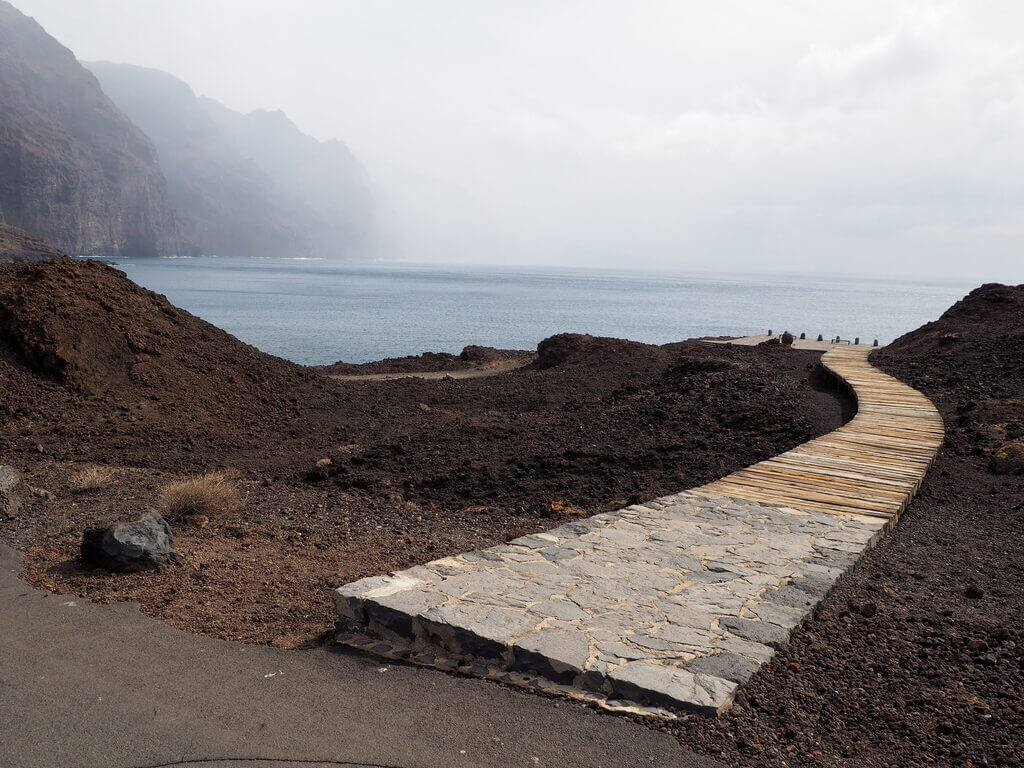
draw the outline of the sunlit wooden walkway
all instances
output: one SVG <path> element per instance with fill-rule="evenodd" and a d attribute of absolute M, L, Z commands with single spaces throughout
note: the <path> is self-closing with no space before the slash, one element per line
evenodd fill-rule
<path fill-rule="evenodd" d="M 848 346 L 832 348 L 822 358 L 823 364 L 851 388 L 858 401 L 858 414 L 843 427 L 773 458 L 751 466 L 704 487 L 708 491 L 765 503 L 782 504 L 820 511 L 881 517 L 894 521 L 913 497 L 944 439 L 943 421 L 929 399 L 868 363 L 869 347 Z"/>

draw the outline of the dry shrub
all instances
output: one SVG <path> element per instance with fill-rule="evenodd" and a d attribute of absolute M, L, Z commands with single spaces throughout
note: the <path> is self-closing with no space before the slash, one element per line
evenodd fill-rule
<path fill-rule="evenodd" d="M 232 511 L 241 507 L 241 498 L 237 487 L 238 473 L 230 472 L 215 472 L 191 477 L 163 486 L 158 504 L 158 511 L 168 521 L 181 521 L 201 517 L 212 518 Z"/>
<path fill-rule="evenodd" d="M 69 479 L 69 487 L 73 493 L 85 493 L 98 491 L 110 485 L 118 473 L 113 467 L 97 465 L 88 467 L 73 474 Z"/>

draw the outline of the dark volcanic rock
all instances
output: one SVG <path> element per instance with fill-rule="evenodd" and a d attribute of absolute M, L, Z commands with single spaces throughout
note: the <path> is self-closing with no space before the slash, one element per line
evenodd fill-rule
<path fill-rule="evenodd" d="M 65 255 L 43 239 L 17 228 L 0 223 L 0 263 L 25 262 L 45 260 L 59 257 Z"/>
<path fill-rule="evenodd" d="M 331 375 L 360 375 L 394 373 L 451 371 L 462 371 L 489 367 L 494 364 L 524 363 L 534 357 L 533 352 L 522 350 L 500 349 L 482 346 L 470 345 L 465 347 L 459 355 L 447 353 L 425 352 L 421 354 L 357 364 L 340 361 L 320 368 Z"/>
<path fill-rule="evenodd" d="M 988 470 L 994 474 L 1024 474 L 1024 445 L 1020 442 L 1009 442 L 997 449 L 990 459 Z"/>
<path fill-rule="evenodd" d="M 88 529 L 83 534 L 81 546 L 81 558 L 84 564 L 117 572 L 133 572 L 152 569 L 177 562 L 181 558 L 173 549 L 173 536 L 167 523 L 160 515 L 150 514 L 137 521 Z"/>
<path fill-rule="evenodd" d="M 590 335 L 565 333 L 552 336 L 539 342 L 537 350 L 538 356 L 534 364 L 537 369 L 542 370 L 554 367 L 570 361 L 579 359 L 588 352 L 592 344 L 599 340 Z"/>
<path fill-rule="evenodd" d="M 169 303 L 163 297 L 136 286 L 119 271 L 99 261 L 78 261 L 66 257 L 39 263 L 0 265 L 0 359 L 10 352 L 33 372 L 56 380 L 74 390 L 96 393 L 117 391 L 134 400 L 157 398 L 166 412 L 177 397 L 202 410 L 220 409 L 235 396 L 245 397 L 252 409 L 245 418 L 256 419 L 257 408 L 267 412 L 269 408 L 253 395 L 272 385 L 281 393 L 302 393 L 300 382 L 313 376 L 294 364 L 266 355 Z"/>
<path fill-rule="evenodd" d="M 161 256 L 193 252 L 175 220 L 152 143 L 111 102 L 92 75 L 79 64 L 72 53 L 47 34 L 36 22 L 0 0 L 0 216 L 6 223 L 37 233 L 67 252 L 79 255 Z"/>
<path fill-rule="evenodd" d="M 544 370 L 521 366 L 497 376 L 453 380 L 339 381 L 262 353 L 132 283 L 124 274 L 100 262 L 64 259 L 0 268 L 0 455 L 37 460 L 36 446 L 43 444 L 48 458 L 183 471 L 232 468 L 262 477 L 300 479 L 321 459 L 331 460 L 311 476 L 338 492 L 394 498 L 471 517 L 474 530 L 496 531 L 501 523 L 527 513 L 534 520 L 614 508 L 697 485 L 780 452 L 838 424 L 841 408 L 827 393 L 815 391 L 807 380 L 817 353 L 685 343 L 660 346 L 596 337 L 560 364 Z"/>
<path fill-rule="evenodd" d="M 872 355 L 872 360 L 885 370 L 926 393 L 944 413 L 948 411 L 954 415 L 946 418 L 946 449 L 960 455 L 995 456 L 1009 443 L 1019 442 L 1022 419 L 1019 399 L 1024 383 L 1024 286 L 986 284 L 974 290 L 943 313 L 939 319 L 901 337 Z M 989 469 L 995 473 L 1014 466 L 1014 449 L 1007 448 L 1005 460 L 997 459 Z"/>
<path fill-rule="evenodd" d="M 481 363 L 506 359 L 516 353 L 512 350 L 501 350 L 490 347 L 475 345 L 468 345 L 464 347 L 459 356 L 462 361 Z"/>

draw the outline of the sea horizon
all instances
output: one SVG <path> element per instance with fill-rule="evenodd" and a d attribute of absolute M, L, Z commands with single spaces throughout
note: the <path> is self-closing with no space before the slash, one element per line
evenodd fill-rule
<path fill-rule="evenodd" d="M 458 352 L 468 344 L 532 350 L 540 340 L 557 333 L 586 333 L 657 344 L 707 336 L 739 336 L 786 330 L 802 333 L 884 344 L 930 320 L 977 285 L 966 280 L 918 280 L 787 272 L 745 273 L 688 269 L 465 264 L 390 260 L 338 261 L 308 257 L 229 257 L 215 255 L 156 259 L 106 259 L 140 285 L 167 296 L 170 301 L 264 351 L 303 364 L 357 363 L 426 352 Z"/>

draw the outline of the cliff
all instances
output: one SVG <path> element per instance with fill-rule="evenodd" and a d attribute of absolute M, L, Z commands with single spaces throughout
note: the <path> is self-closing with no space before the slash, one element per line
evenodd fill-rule
<path fill-rule="evenodd" d="M 63 47 L 32 19 L 0 0 L 0 221 L 34 232 L 67 252 L 84 255 L 145 256 L 171 255 L 195 252 L 176 221 L 153 145 L 111 102 L 92 75 Z"/>
<path fill-rule="evenodd" d="M 260 168 L 302 212 L 303 221 L 317 249 L 325 253 L 362 251 L 371 246 L 374 235 L 374 202 L 365 170 L 344 143 L 337 140 L 319 141 L 305 134 L 281 111 L 256 110 L 245 114 L 229 109 L 215 100 L 203 97 L 199 102 L 237 152 Z"/>
<path fill-rule="evenodd" d="M 188 234 L 203 252 L 237 256 L 305 256 L 342 257 L 364 251 L 372 234 L 372 203 L 363 170 L 341 142 L 321 142 L 300 132 L 281 112 L 258 111 L 244 115 L 208 98 L 198 98 L 186 83 L 162 71 L 122 64 L 94 62 L 87 65 L 116 104 L 153 140 L 166 174 L 171 198 Z"/>
<path fill-rule="evenodd" d="M 23 230 L 0 223 L 0 263 L 10 263 L 40 261 L 59 257 L 65 255 L 44 240 Z"/>

